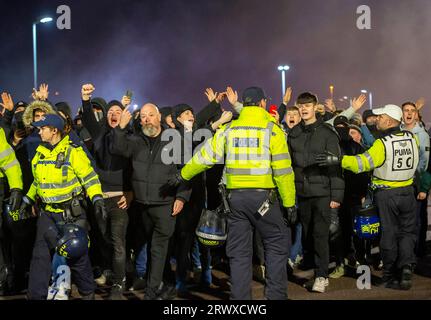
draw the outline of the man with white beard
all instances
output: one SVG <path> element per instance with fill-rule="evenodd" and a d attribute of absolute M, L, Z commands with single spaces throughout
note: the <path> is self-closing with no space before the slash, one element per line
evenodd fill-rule
<path fill-rule="evenodd" d="M 133 159 L 133 166 L 132 183 L 136 204 L 136 209 L 142 216 L 144 231 L 144 243 L 151 241 L 151 259 L 148 280 L 148 285 L 145 291 L 144 299 L 153 300 L 172 299 L 175 295 L 175 288 L 164 285 L 162 281 L 166 258 L 168 250 L 169 240 L 175 230 L 176 216 L 182 211 L 184 203 L 188 201 L 190 194 L 187 186 L 181 186 L 166 193 L 159 192 L 160 187 L 176 174 L 178 169 L 175 163 L 168 164 L 163 162 L 162 152 L 170 142 L 161 140 L 163 129 L 161 122 L 161 115 L 156 105 L 147 102 L 140 110 L 141 130 L 132 135 L 126 134 L 128 124 L 132 118 L 131 113 L 126 109 L 122 112 L 118 127 L 114 128 L 114 140 L 112 152 Z"/>

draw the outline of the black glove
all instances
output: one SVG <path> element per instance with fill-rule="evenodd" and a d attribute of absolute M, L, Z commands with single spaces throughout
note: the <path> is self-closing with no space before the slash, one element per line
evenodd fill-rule
<path fill-rule="evenodd" d="M 13 221 L 23 220 L 27 219 L 31 217 L 31 208 L 35 202 L 26 196 L 25 195 L 22 199 L 19 211 L 10 210 L 9 214 L 12 218 Z"/>
<path fill-rule="evenodd" d="M 330 166 L 339 165 L 341 162 L 342 157 L 341 156 L 339 157 L 335 155 L 328 151 L 323 152 L 325 153 L 319 154 L 317 155 L 314 162 L 320 166 Z"/>
<path fill-rule="evenodd" d="M 297 209 L 294 205 L 293 207 L 287 207 L 284 208 L 283 219 L 286 224 L 286 225 L 290 226 L 295 224 L 297 220 Z"/>
<path fill-rule="evenodd" d="M 168 180 L 168 182 L 161 186 L 159 190 L 159 194 L 163 197 L 165 197 L 170 194 L 173 194 L 176 190 L 176 188 L 182 183 L 186 181 L 182 178 L 180 171 L 174 177 Z"/>
<path fill-rule="evenodd" d="M 18 189 L 11 189 L 11 194 L 9 200 L 9 204 L 11 207 L 11 211 L 15 211 L 20 209 L 21 203 L 23 197 L 22 192 L 22 190 Z"/>
<path fill-rule="evenodd" d="M 104 201 L 102 196 L 94 196 L 93 201 L 93 203 L 95 211 L 95 215 L 97 216 L 101 216 L 104 221 L 106 221 L 108 216 L 107 211 L 105 206 Z"/>

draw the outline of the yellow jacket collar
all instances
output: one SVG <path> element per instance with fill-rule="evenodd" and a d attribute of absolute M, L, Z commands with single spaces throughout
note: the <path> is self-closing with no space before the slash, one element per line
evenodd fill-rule
<path fill-rule="evenodd" d="M 67 134 L 55 147 L 53 150 L 51 150 L 46 147 L 42 144 L 39 145 L 36 151 L 37 151 L 46 156 L 50 155 L 51 154 L 58 154 L 58 153 L 66 151 L 67 148 L 70 144 L 69 137 Z"/>

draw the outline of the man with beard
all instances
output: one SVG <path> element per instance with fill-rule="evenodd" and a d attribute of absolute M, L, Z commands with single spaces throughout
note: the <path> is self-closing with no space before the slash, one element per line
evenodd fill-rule
<path fill-rule="evenodd" d="M 129 160 L 121 155 L 113 154 L 110 149 L 113 144 L 113 129 L 118 126 L 124 106 L 118 101 L 114 100 L 108 103 L 106 108 L 107 112 L 106 117 L 99 121 L 95 118 L 90 98 L 95 89 L 92 84 L 86 84 L 82 86 L 82 101 L 83 109 L 82 120 L 84 125 L 89 131 L 94 143 L 94 156 L 96 163 L 96 171 L 100 177 L 105 205 L 108 213 L 108 220 L 106 221 L 99 216 L 95 217 L 102 236 L 98 247 L 101 251 L 102 259 L 102 266 L 113 270 L 112 282 L 113 284 L 109 298 L 112 300 L 124 300 L 123 293 L 125 285 L 126 267 L 126 234 L 128 222 L 128 215 L 127 210 L 130 204 L 132 198 L 130 181 L 131 175 L 131 165 Z M 106 275 L 100 275 L 101 281 L 105 281 Z"/>
<path fill-rule="evenodd" d="M 133 169 L 132 182 L 137 211 L 141 213 L 144 227 L 144 243 L 151 241 L 151 258 L 148 283 L 144 299 L 149 300 L 172 298 L 175 294 L 175 288 L 163 284 L 163 275 L 169 242 L 175 228 L 176 216 L 182 211 L 184 203 L 188 201 L 190 193 L 185 185 L 169 193 L 163 194 L 159 192 L 160 187 L 176 174 L 178 170 L 176 163 L 166 163 L 163 152 L 169 142 L 161 139 L 164 129 L 161 124 L 161 115 L 155 104 L 147 103 L 140 109 L 140 116 L 142 128 L 140 132 L 127 136 L 126 131 L 128 124 L 133 117 L 127 109 L 123 111 L 118 126 L 113 130 L 114 136 L 114 142 L 112 146 L 112 152 L 133 160 Z"/>

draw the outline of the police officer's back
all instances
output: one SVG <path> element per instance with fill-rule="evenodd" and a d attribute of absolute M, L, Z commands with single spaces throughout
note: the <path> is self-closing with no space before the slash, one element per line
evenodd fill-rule
<path fill-rule="evenodd" d="M 262 89 L 254 86 L 245 90 L 243 94 L 244 107 L 238 119 L 221 128 L 188 163 L 181 171 L 181 179 L 187 180 L 225 159 L 226 186 L 230 192 L 229 201 L 232 213 L 228 216 L 227 254 L 230 260 L 231 278 L 231 299 L 251 299 L 252 261 L 252 232 L 255 227 L 262 235 L 266 256 L 266 299 L 286 299 L 287 273 L 286 267 L 290 235 L 287 224 L 296 221 L 294 176 L 285 136 L 282 130 L 266 110 L 266 97 Z M 276 190 L 277 188 L 281 205 L 287 209 L 282 212 Z"/>

